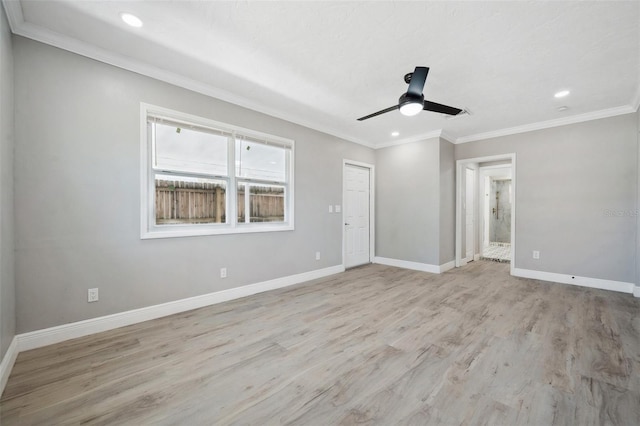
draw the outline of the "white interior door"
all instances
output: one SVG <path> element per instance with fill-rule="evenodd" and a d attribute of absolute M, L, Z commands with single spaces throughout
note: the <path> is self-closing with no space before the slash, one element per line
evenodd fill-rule
<path fill-rule="evenodd" d="M 370 262 L 370 170 L 367 168 L 345 164 L 344 173 L 344 222 L 345 230 L 344 234 L 345 238 L 345 267 L 347 268 L 368 263 Z"/>
<path fill-rule="evenodd" d="M 465 190 L 466 194 L 465 199 L 465 222 L 466 226 L 465 230 L 466 237 L 465 246 L 466 250 L 465 259 L 467 262 L 472 261 L 474 257 L 475 239 L 475 229 L 474 224 L 475 220 L 474 201 L 475 175 L 473 169 L 465 169 L 466 173 Z"/>

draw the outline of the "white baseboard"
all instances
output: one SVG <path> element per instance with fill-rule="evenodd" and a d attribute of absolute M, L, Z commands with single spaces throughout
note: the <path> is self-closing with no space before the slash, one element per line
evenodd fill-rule
<path fill-rule="evenodd" d="M 601 289 L 626 293 L 634 293 L 634 284 L 632 283 L 608 280 L 554 273 L 516 268 L 514 268 L 512 275 L 520 277 L 529 278 L 553 282 L 580 286 Z"/>
<path fill-rule="evenodd" d="M 438 274 L 446 271 L 451 269 L 455 267 L 455 262 L 453 261 L 447 263 L 442 265 L 434 265 L 416 262 L 402 260 L 382 257 L 377 257 L 377 255 L 374 259 L 374 263 L 390 266 L 393 266 L 408 269 Z"/>
<path fill-rule="evenodd" d="M 441 273 L 448 271 L 454 268 L 455 268 L 455 261 L 450 261 L 450 262 L 443 264 L 439 266 L 440 272 Z"/>
<path fill-rule="evenodd" d="M 635 286 L 633 293 L 634 297 L 640 297 L 640 286 Z"/>
<path fill-rule="evenodd" d="M 199 308 L 215 304 L 301 283 L 339 273 L 344 272 L 343 264 L 330 267 L 235 288 L 142 308 L 58 326 L 17 335 L 18 348 L 19 352 L 37 348 L 60 342 L 154 319 Z"/>
<path fill-rule="evenodd" d="M 9 378 L 10 374 L 19 352 L 18 349 L 18 340 L 15 336 L 12 341 L 0 363 L 0 397 L 4 391 L 6 385 Z"/>

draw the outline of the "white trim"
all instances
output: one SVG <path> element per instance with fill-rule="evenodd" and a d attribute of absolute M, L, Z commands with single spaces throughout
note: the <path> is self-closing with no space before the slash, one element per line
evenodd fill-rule
<path fill-rule="evenodd" d="M 443 130 L 441 130 L 440 138 L 444 139 L 449 142 L 453 144 L 456 144 L 456 139 L 454 136 L 450 135 Z"/>
<path fill-rule="evenodd" d="M 634 293 L 634 284 L 632 283 L 584 277 L 540 271 L 517 268 L 511 274 L 515 276 L 552 282 L 579 286 L 628 293 Z"/>
<path fill-rule="evenodd" d="M 455 268 L 455 261 L 451 261 L 449 262 L 448 262 L 439 266 L 440 273 L 442 273 L 450 270 L 454 268 Z"/>
<path fill-rule="evenodd" d="M 452 261 L 441 265 L 435 265 L 409 261 L 390 258 L 380 257 L 374 257 L 374 263 L 384 265 L 397 267 L 401 268 L 414 270 L 431 273 L 438 274 L 445 272 L 453 268 L 456 264 Z"/>
<path fill-rule="evenodd" d="M 347 159 L 343 159 L 342 174 L 342 207 L 341 211 L 342 245 L 342 263 L 343 267 L 346 267 L 346 253 L 345 216 L 345 175 L 344 170 L 347 165 L 351 165 L 369 169 L 369 202 L 369 233 L 370 237 L 369 246 L 369 262 L 374 263 L 375 253 L 375 167 L 373 164 Z"/>
<path fill-rule="evenodd" d="M 473 257 L 474 261 L 476 261 L 480 260 L 481 255 L 478 253 L 479 254 L 475 254 Z"/>
<path fill-rule="evenodd" d="M 150 320 L 191 310 L 224 302 L 272 290 L 294 285 L 308 281 L 343 272 L 345 268 L 341 265 L 334 266 L 279 278 L 267 281 L 179 300 L 133 310 L 86 320 L 21 334 L 17 336 L 18 346 L 19 351 L 34 349 L 56 343 Z"/>
<path fill-rule="evenodd" d="M 635 286 L 633 292 L 634 297 L 640 297 L 640 286 Z"/>
<path fill-rule="evenodd" d="M 14 1 L 2 0 L 6 10 L 12 33 L 34 40 L 129 71 L 153 78 L 180 87 L 218 99 L 312 129 L 335 136 L 342 139 L 371 148 L 375 148 L 372 144 L 366 141 L 351 137 L 336 130 L 332 127 L 317 124 L 299 116 L 272 108 L 226 90 L 161 68 L 130 57 L 115 53 L 65 35 L 57 33 L 37 25 L 24 21 L 20 1 Z"/>
<path fill-rule="evenodd" d="M 455 263 L 456 267 L 460 267 L 467 264 L 463 261 L 461 251 L 462 243 L 461 239 L 462 219 L 462 178 L 464 169 L 467 164 L 477 164 L 485 162 L 504 160 L 510 160 L 512 164 L 491 166 L 492 168 L 505 167 L 511 167 L 511 178 L 513 195 L 512 202 L 511 229 L 511 251 L 510 274 L 514 275 L 516 256 L 516 201 L 517 197 L 516 176 L 516 153 L 497 155 L 456 160 L 456 212 Z M 482 238 L 479 242 L 479 246 L 482 251 Z M 478 208 L 478 215 L 483 209 Z M 479 183 L 479 178 L 475 180 Z M 476 191 L 476 196 L 478 195 L 478 191 Z M 479 227 L 479 221 L 476 222 Z"/>
<path fill-rule="evenodd" d="M 340 138 L 344 140 L 375 149 L 409 143 L 434 137 L 443 137 L 454 144 L 463 143 L 571 124 L 635 112 L 640 104 L 640 86 L 638 93 L 632 101 L 632 105 L 628 105 L 567 117 L 460 137 L 444 136 L 442 128 L 428 133 L 398 141 L 376 144 L 341 133 L 333 126 L 321 125 L 291 113 L 272 108 L 226 90 L 143 62 L 90 44 L 25 21 L 20 1 L 2 0 L 11 30 L 15 34 L 28 38 L 111 65 L 221 100 Z"/>
<path fill-rule="evenodd" d="M 632 113 L 638 108 L 628 105 L 618 107 L 595 111 L 563 118 L 528 124 L 481 133 L 466 136 L 457 138 L 455 143 L 458 144 L 517 134 L 550 128 L 611 117 Z"/>
<path fill-rule="evenodd" d="M 637 112 L 640 107 L 640 85 L 639 85 L 634 97 L 632 100 L 631 107 Z"/>
<path fill-rule="evenodd" d="M 19 1 L 2 0 L 11 31 L 16 34 L 17 29 L 25 24 L 22 8 L 21 2 Z"/>
<path fill-rule="evenodd" d="M 18 339 L 14 336 L 11 343 L 3 357 L 0 363 L 0 396 L 2 395 L 19 352 L 18 349 Z"/>

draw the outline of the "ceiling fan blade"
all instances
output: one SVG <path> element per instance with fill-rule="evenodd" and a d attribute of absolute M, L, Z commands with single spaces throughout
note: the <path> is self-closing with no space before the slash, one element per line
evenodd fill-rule
<path fill-rule="evenodd" d="M 371 114 L 357 119 L 358 121 L 362 121 L 379 115 L 398 109 L 399 107 L 400 106 L 396 105 L 385 109 Z"/>
<path fill-rule="evenodd" d="M 462 110 L 454 107 L 449 106 L 428 101 L 425 100 L 423 110 L 431 111 L 451 115 L 456 115 L 463 111 Z"/>
<path fill-rule="evenodd" d="M 418 66 L 415 69 L 411 77 L 407 93 L 418 97 L 422 95 L 427 76 L 429 71 L 429 67 L 422 67 Z"/>

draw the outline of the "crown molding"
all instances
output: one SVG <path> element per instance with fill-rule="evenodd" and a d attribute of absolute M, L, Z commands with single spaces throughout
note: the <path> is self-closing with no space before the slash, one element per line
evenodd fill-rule
<path fill-rule="evenodd" d="M 632 101 L 631 107 L 637 112 L 640 108 L 640 84 L 639 82 L 638 88 L 634 97 Z"/>
<path fill-rule="evenodd" d="M 16 30 L 25 22 L 24 19 L 22 8 L 20 0 L 1 0 L 4 7 L 9 25 L 13 33 L 16 33 Z"/>
<path fill-rule="evenodd" d="M 640 85 L 632 101 L 632 104 L 568 117 L 479 133 L 455 138 L 440 129 L 403 139 L 375 144 L 340 132 L 329 126 L 319 125 L 299 116 L 268 107 L 214 86 L 163 69 L 123 55 L 117 54 L 73 38 L 60 34 L 25 21 L 20 0 L 1 0 L 4 7 L 11 30 L 15 34 L 133 72 L 249 109 L 348 141 L 373 149 L 378 149 L 411 143 L 436 137 L 440 137 L 454 144 L 459 144 L 556 127 L 636 112 L 640 107 Z"/>
<path fill-rule="evenodd" d="M 616 116 L 632 113 L 636 111 L 632 106 L 627 105 L 623 106 L 602 110 L 551 120 L 523 125 L 461 137 L 457 138 L 455 142 L 457 144 L 465 143 L 499 137 L 523 133 L 578 123 Z"/>
<path fill-rule="evenodd" d="M 14 34 L 46 44 L 83 56 L 129 71 L 146 76 L 239 106 L 340 138 L 372 149 L 376 146 L 369 142 L 338 132 L 331 128 L 313 123 L 303 118 L 277 110 L 255 102 L 222 89 L 143 62 L 130 57 L 114 53 L 110 51 L 38 26 L 25 21 L 22 12 L 20 1 L 2 0 L 6 11 L 11 29 Z"/>
<path fill-rule="evenodd" d="M 440 137 L 453 144 L 455 144 L 457 139 L 456 137 L 447 133 L 443 130 L 442 129 Z"/>

